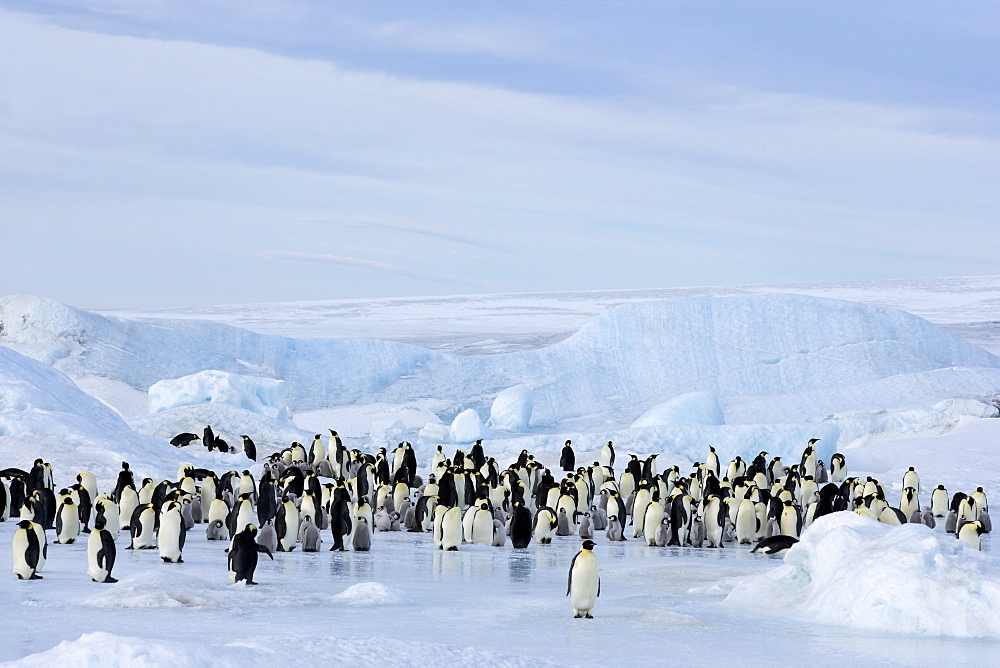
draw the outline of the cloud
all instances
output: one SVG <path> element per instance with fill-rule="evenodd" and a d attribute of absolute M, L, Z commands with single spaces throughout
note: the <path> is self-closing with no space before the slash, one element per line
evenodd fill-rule
<path fill-rule="evenodd" d="M 171 230 L 172 253 L 188 244 L 189 262 L 211 267 L 222 256 L 240 257 L 239 272 L 216 271 L 209 285 L 196 285 L 198 299 L 234 302 L 270 289 L 275 298 L 306 298 L 301 289 L 325 289 L 322 298 L 426 294 L 428 280 L 451 292 L 472 285 L 517 290 L 582 289 L 807 280 L 813 277 L 802 257 L 829 258 L 832 279 L 864 278 L 886 269 L 878 254 L 894 254 L 898 275 L 965 274 L 1000 261 L 997 246 L 969 241 L 991 238 L 1000 197 L 995 179 L 1000 159 L 995 116 L 956 109 L 760 90 L 751 86 L 662 76 L 660 96 L 636 99 L 526 92 L 496 85 L 428 79 L 240 48 L 61 29 L 0 9 L 0 233 L 18 243 L 0 270 L 0 284 L 29 293 L 58 280 L 30 262 L 40 244 L 59 257 L 60 274 L 93 280 L 95 294 L 111 294 L 120 285 L 151 292 L 169 271 L 153 272 L 146 284 L 116 268 L 116 255 L 162 264 L 163 230 Z M 263 260 L 313 261 L 319 270 L 281 294 Z M 368 268 L 348 284 L 330 279 L 321 267 Z M 54 221 L 78 231 L 68 244 L 52 232 Z M 410 263 L 355 258 L 378 254 L 344 249 L 378 249 L 384 258 L 414 258 Z M 101 283 L 88 268 L 96 255 L 103 259 Z"/>

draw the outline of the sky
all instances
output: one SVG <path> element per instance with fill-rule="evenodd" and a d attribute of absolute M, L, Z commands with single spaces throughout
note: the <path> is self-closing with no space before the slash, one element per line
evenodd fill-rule
<path fill-rule="evenodd" d="M 87 0 L 78 2 L 0 0 L 0 294 L 37 294 L 84 308 L 156 307 L 303 300 L 988 275 L 1000 273 L 1000 4 L 993 2 L 388 2 Z"/>

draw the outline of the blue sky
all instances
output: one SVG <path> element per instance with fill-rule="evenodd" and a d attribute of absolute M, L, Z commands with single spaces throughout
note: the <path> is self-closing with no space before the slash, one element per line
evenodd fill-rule
<path fill-rule="evenodd" d="M 1000 5 L 993 2 L 503 2 L 0 2 L 0 293 L 43 294 L 84 308 L 187 305 L 291 300 L 1000 274 L 1000 66 Z"/>

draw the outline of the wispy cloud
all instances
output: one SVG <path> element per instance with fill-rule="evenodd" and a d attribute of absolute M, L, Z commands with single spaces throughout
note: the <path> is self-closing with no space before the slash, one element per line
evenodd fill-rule
<path fill-rule="evenodd" d="M 485 281 L 458 275 L 442 273 L 434 273 L 416 270 L 409 267 L 392 264 L 386 262 L 361 258 L 320 253 L 297 251 L 277 251 L 273 250 L 247 254 L 256 256 L 266 260 L 286 260 L 310 263 L 320 263 L 346 266 L 382 272 L 427 282 L 445 284 L 451 284 L 458 283 L 485 288 L 496 288 L 499 284 L 492 281 Z"/>

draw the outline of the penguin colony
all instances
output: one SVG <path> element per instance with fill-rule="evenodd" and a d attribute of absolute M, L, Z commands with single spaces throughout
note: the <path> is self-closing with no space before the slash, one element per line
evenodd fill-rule
<path fill-rule="evenodd" d="M 94 582 L 111 583 L 120 534 L 124 533 L 125 549 L 156 550 L 163 562 L 182 563 L 186 535 L 203 523 L 207 541 L 225 541 L 230 580 L 252 584 L 260 552 L 274 560 L 274 552 L 319 551 L 327 534 L 332 550 L 370 551 L 374 533 L 392 531 L 430 533 L 436 549 L 457 550 L 467 542 L 526 549 L 532 540 L 545 545 L 556 536 L 579 535 L 584 543 L 570 566 L 568 588 L 575 617 L 590 617 L 600 588 L 593 538 L 602 531 L 608 541 L 642 540 L 650 547 L 722 548 L 727 544 L 751 544 L 755 553 L 779 554 L 789 549 L 814 520 L 832 512 L 850 510 L 885 524 L 923 523 L 933 528 L 938 518 L 945 518 L 945 530 L 976 549 L 981 549 L 981 536 L 992 529 L 984 489 L 950 495 L 942 484 L 927 492 L 912 466 L 904 475 L 898 505 L 891 506 L 884 486 L 877 479 L 848 477 L 845 456 L 834 454 L 828 467 L 816 457 L 813 438 L 797 462 L 787 465 L 763 451 L 749 464 L 737 457 L 724 466 L 713 448 L 685 474 L 676 466 L 658 472 L 655 453 L 642 461 L 633 453 L 617 474 L 615 446 L 609 441 L 591 466 L 578 466 L 569 440 L 560 454 L 561 480 L 525 450 L 505 468 L 486 455 L 481 442 L 448 458 L 440 445 L 432 456 L 427 483 L 418 476 L 416 455 L 409 442 L 371 454 L 346 448 L 335 430 L 325 443 L 319 434 L 308 448 L 298 442 L 267 457 L 259 482 L 247 471 L 216 471 L 183 465 L 174 480 L 137 479 L 125 461 L 113 489 L 100 493 L 94 475 L 80 472 L 74 484 L 56 491 L 51 466 L 40 459 L 27 471 L 11 467 L 0 471 L 0 521 L 17 516 L 18 522 L 12 541 L 13 569 L 19 580 L 40 579 L 49 553 L 48 530 L 57 544 L 69 544 L 88 533 L 88 574 Z M 179 434 L 172 442 L 181 448 L 201 439 L 204 448 L 228 450 L 207 426 L 203 435 Z M 256 457 L 254 441 L 244 435 L 244 451 Z"/>

